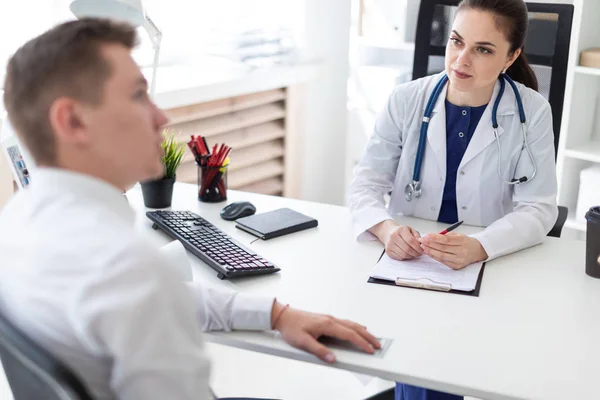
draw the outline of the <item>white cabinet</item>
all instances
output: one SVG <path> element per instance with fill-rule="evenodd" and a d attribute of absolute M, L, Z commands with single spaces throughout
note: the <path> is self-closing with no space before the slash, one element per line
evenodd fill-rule
<path fill-rule="evenodd" d="M 557 166 L 559 190 L 557 203 L 569 207 L 569 214 L 565 227 L 567 233 L 582 238 L 586 228 L 586 222 L 575 218 L 580 192 L 582 186 L 586 199 L 593 198 L 600 206 L 600 182 L 596 185 L 593 180 L 587 179 L 580 181 L 581 171 L 600 164 L 600 68 L 590 68 L 579 66 L 580 55 L 583 50 L 600 47 L 600 0 L 574 0 L 575 9 L 572 32 L 568 74 L 565 89 L 565 99 L 558 154 Z"/>

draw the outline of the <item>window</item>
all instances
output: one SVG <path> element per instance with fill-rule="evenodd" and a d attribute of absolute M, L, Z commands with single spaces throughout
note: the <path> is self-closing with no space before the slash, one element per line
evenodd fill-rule
<path fill-rule="evenodd" d="M 223 49 L 233 34 L 250 30 L 283 28 L 291 30 L 296 40 L 300 40 L 304 24 L 304 0 L 298 0 L 168 0 L 145 0 L 144 4 L 148 14 L 163 33 L 163 37 L 160 54 L 160 65 L 182 64 L 199 61 L 208 48 L 218 44 Z M 69 8 L 70 0 L 11 0 L 0 5 L 0 77 L 3 81 L 7 60 L 23 43 L 57 24 L 74 18 Z M 150 66 L 153 60 L 153 50 L 147 33 L 139 27 L 140 47 L 134 51 L 135 60 L 142 66 Z"/>

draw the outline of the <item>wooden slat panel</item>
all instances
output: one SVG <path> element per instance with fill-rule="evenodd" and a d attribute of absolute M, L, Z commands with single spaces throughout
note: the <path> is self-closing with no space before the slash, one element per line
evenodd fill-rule
<path fill-rule="evenodd" d="M 269 195 L 280 195 L 283 190 L 283 181 L 280 176 L 262 181 L 252 184 L 240 187 L 238 190 L 255 193 L 259 193 Z"/>
<path fill-rule="evenodd" d="M 233 172 L 244 168 L 251 167 L 262 162 L 278 158 L 284 155 L 284 148 L 282 140 L 276 140 L 238 150 L 232 150 L 230 157 L 230 164 L 229 171 Z"/>
<path fill-rule="evenodd" d="M 227 144 L 234 149 L 239 149 L 261 143 L 271 140 L 285 137 L 285 130 L 281 121 L 274 121 L 243 129 L 225 133 L 220 135 L 214 139 L 220 143 L 222 142 Z"/>
<path fill-rule="evenodd" d="M 284 170 L 284 165 L 282 159 L 273 160 L 256 165 L 250 168 L 246 168 L 238 171 L 230 172 L 228 175 L 228 187 L 232 189 L 237 189 L 244 186 L 278 176 L 282 175 Z"/>
<path fill-rule="evenodd" d="M 181 139 L 187 141 L 190 135 L 202 135 L 208 137 L 223 133 L 241 129 L 284 118 L 285 114 L 285 110 L 282 102 L 260 106 L 228 114 L 189 122 L 175 125 L 171 127 Z"/>
<path fill-rule="evenodd" d="M 166 110 L 170 120 L 168 126 L 179 124 L 199 119 L 226 114 L 258 106 L 276 102 L 285 99 L 286 95 L 284 88 L 273 90 L 225 99 Z"/>
<path fill-rule="evenodd" d="M 228 172 L 228 188 L 237 189 L 269 180 L 269 178 L 279 177 L 280 182 L 284 170 L 283 165 L 283 160 L 281 158 L 250 166 L 250 167 Z M 177 174 L 177 181 L 186 183 L 197 184 L 197 164 L 190 162 L 180 164 Z"/>
<path fill-rule="evenodd" d="M 266 142 L 271 140 L 283 138 L 285 135 L 285 131 L 283 125 L 280 121 L 274 121 L 247 128 L 212 136 L 208 144 L 219 143 L 225 143 L 234 149 L 233 151 L 239 150 L 247 147 Z M 188 149 L 184 155 L 184 161 L 194 161 L 192 154 Z"/>
<path fill-rule="evenodd" d="M 177 172 L 177 181 L 180 182 L 197 184 L 197 165 L 193 162 L 182 162 Z"/>
<path fill-rule="evenodd" d="M 303 153 L 305 134 L 307 129 L 306 120 L 306 112 L 307 88 L 303 85 L 287 87 L 286 94 L 285 142 L 285 155 L 284 160 L 285 168 L 283 196 L 287 197 L 298 198 L 302 198 L 302 166 L 305 161 Z"/>

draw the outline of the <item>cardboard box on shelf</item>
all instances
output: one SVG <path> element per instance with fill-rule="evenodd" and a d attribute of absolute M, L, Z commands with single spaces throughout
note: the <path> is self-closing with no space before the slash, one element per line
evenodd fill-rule
<path fill-rule="evenodd" d="M 593 49 L 588 49 L 581 52 L 580 59 L 580 65 L 582 66 L 596 68 L 600 68 L 600 48 L 591 48 Z"/>

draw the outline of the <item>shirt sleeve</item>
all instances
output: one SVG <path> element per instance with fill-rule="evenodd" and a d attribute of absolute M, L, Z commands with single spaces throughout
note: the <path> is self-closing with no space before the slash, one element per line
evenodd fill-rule
<path fill-rule="evenodd" d="M 127 400 L 152 398 L 163 399 L 201 400 L 212 399 L 209 388 L 209 363 L 204 351 L 201 336 L 196 317 L 194 299 L 176 274 L 165 265 L 157 250 L 149 246 L 137 243 L 116 254 L 110 265 L 89 278 L 72 313 L 75 326 L 79 326 L 80 339 L 88 345 L 99 356 L 108 358 L 112 365 L 110 384 L 116 398 Z"/>
<path fill-rule="evenodd" d="M 202 331 L 213 331 L 220 330 L 229 331 L 233 329 L 240 330 L 271 330 L 271 314 L 274 298 L 249 294 L 238 293 L 234 291 L 205 285 L 198 281 L 193 282 L 190 262 L 183 246 L 179 242 L 175 241 L 170 244 L 161 248 L 161 254 L 172 269 L 185 280 L 195 300 L 197 318 Z"/>
<path fill-rule="evenodd" d="M 392 219 L 386 207 L 385 196 L 392 190 L 403 146 L 401 125 L 398 120 L 400 116 L 400 102 L 402 85 L 399 85 L 390 96 L 383 110 L 377 117 L 374 130 L 361 159 L 354 171 L 354 178 L 350 186 L 348 196 L 348 204 L 352 215 L 355 236 L 359 241 L 377 239 L 367 230 L 386 219 Z"/>
<path fill-rule="evenodd" d="M 233 330 L 271 330 L 271 312 L 275 298 L 241 293 L 230 290 L 208 286 L 196 281 L 187 284 L 195 298 L 197 316 L 202 330 L 207 331 L 223 330 L 228 331 Z"/>

